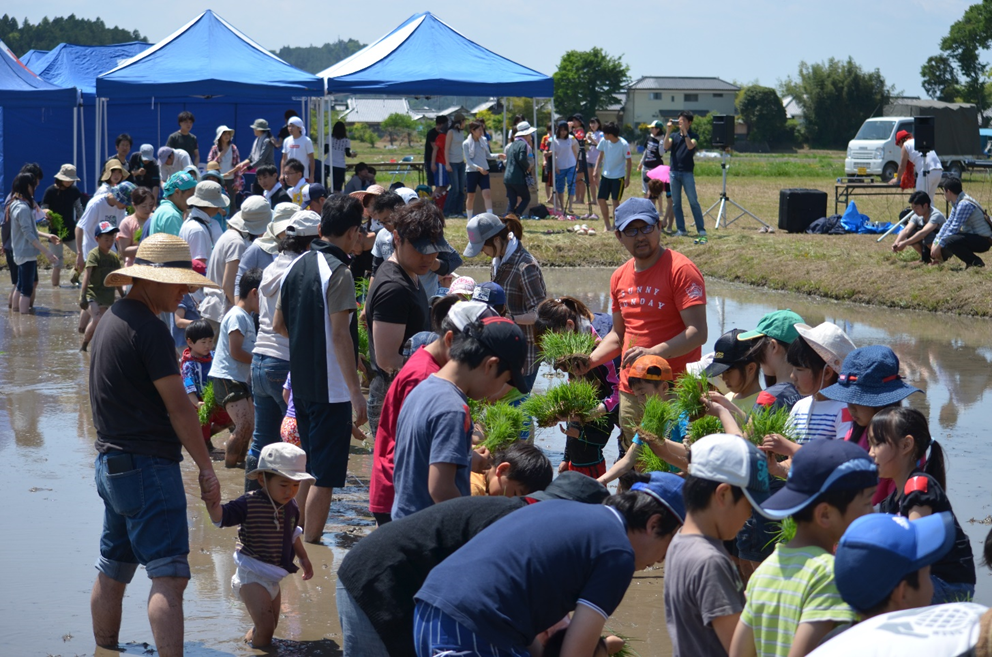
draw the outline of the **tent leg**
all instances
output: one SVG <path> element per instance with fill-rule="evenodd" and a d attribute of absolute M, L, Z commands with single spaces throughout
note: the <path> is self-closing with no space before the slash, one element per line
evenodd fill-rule
<path fill-rule="evenodd" d="M 101 129 L 100 112 L 101 114 L 102 99 L 97 98 L 95 105 L 95 123 L 94 156 L 95 160 L 94 169 L 94 175 L 97 180 L 100 176 L 100 149 Z M 97 186 L 95 183 L 92 191 L 95 191 Z"/>
<path fill-rule="evenodd" d="M 73 166 L 77 166 L 78 142 L 78 113 L 74 107 L 73 114 Z"/>
<path fill-rule="evenodd" d="M 506 140 L 507 142 L 507 98 L 503 96 L 503 118 L 502 141 L 502 148 L 505 153 L 507 146 Z"/>
<path fill-rule="evenodd" d="M 556 125 L 555 112 L 553 98 L 552 98 L 550 103 L 552 132 L 556 130 Z M 555 169 L 556 163 L 554 144 L 550 142 L 550 149 L 551 155 L 552 173 Z M 552 177 L 552 194 L 556 200 L 552 206 L 556 208 L 558 200 L 557 193 L 554 183 L 554 177 Z M 549 139 L 549 141 L 555 138 L 557 133 L 554 132 Z M 562 211 L 564 211 L 564 204 L 562 204 Z"/>
<path fill-rule="evenodd" d="M 87 170 L 85 150 L 85 124 L 84 109 L 81 104 L 78 109 L 79 113 L 81 148 L 81 159 L 83 170 L 82 180 L 83 184 L 83 190 L 87 189 Z"/>

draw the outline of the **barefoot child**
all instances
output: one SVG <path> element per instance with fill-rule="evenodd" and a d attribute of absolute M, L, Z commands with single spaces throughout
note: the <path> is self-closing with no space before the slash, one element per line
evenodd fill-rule
<path fill-rule="evenodd" d="M 236 304 L 226 313 L 221 322 L 216 351 L 209 375 L 213 382 L 216 399 L 235 423 L 234 433 L 225 446 L 225 466 L 232 469 L 244 460 L 254 428 L 254 408 L 249 387 L 252 352 L 256 338 L 256 330 L 251 314 L 258 311 L 258 290 L 261 280 L 262 270 L 256 268 L 245 273 L 240 280 Z"/>
<path fill-rule="evenodd" d="M 940 444 L 932 439 L 925 417 L 917 409 L 901 408 L 885 408 L 876 413 L 869 426 L 868 437 L 871 455 L 878 467 L 880 476 L 892 478 L 896 490 L 879 506 L 882 512 L 903 516 L 911 520 L 937 513 L 953 511 L 946 493 L 945 457 Z M 932 566 L 930 575 L 934 590 L 932 604 L 971 600 L 974 595 L 976 579 L 975 565 L 970 542 L 954 517 L 955 543 L 951 550 Z M 926 455 L 926 464 L 923 468 L 918 467 L 918 463 Z"/>
<path fill-rule="evenodd" d="M 197 411 L 203 404 L 205 386 L 209 383 L 209 372 L 213 359 L 214 333 L 208 321 L 202 319 L 193 321 L 185 328 L 186 347 L 183 352 L 180 362 L 180 370 L 186 394 Z M 212 412 L 208 423 L 200 428 L 209 450 L 214 450 L 210 440 L 213 434 L 231 426 L 231 419 L 223 408 L 218 406 Z"/>
<path fill-rule="evenodd" d="M 85 352 L 104 311 L 112 305 L 117 293 L 123 294 L 121 289 L 104 285 L 104 280 L 109 273 L 121 268 L 121 263 L 117 254 L 112 251 L 116 234 L 119 230 L 112 222 L 104 221 L 98 224 L 94 231 L 97 246 L 88 253 L 85 264 L 85 272 L 83 276 L 80 306 L 89 316 L 80 350 Z"/>
<path fill-rule="evenodd" d="M 245 604 L 255 626 L 244 636 L 254 649 L 270 645 L 279 618 L 281 606 L 280 580 L 299 569 L 293 562 L 298 559 L 303 569 L 303 580 L 309 580 L 313 575 L 313 569 L 303 544 L 298 523 L 300 512 L 294 498 L 301 481 L 314 479 L 306 471 L 306 456 L 302 449 L 279 441 L 263 448 L 257 469 L 245 475 L 257 478 L 262 487 L 226 504 L 208 504 L 208 512 L 215 526 L 224 527 L 239 525 L 237 548 L 234 557 L 238 569 L 230 582 Z"/>

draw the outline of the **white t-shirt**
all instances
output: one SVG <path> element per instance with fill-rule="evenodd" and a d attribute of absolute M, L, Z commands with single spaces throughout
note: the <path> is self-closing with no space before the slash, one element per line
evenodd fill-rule
<path fill-rule="evenodd" d="M 394 253 L 393 240 L 393 236 L 392 232 L 384 228 L 376 234 L 374 244 L 371 251 L 373 257 L 381 258 L 385 261 Z"/>
<path fill-rule="evenodd" d="M 99 223 L 107 221 L 118 227 L 127 214 L 126 209 L 119 209 L 109 204 L 110 193 L 102 195 L 94 196 L 87 205 L 77 225 L 82 230 L 83 242 L 79 252 L 85 260 L 91 250 L 97 247 L 96 238 L 94 232 Z M 116 243 L 112 250 L 116 251 Z"/>
<path fill-rule="evenodd" d="M 230 354 L 229 334 L 238 330 L 243 336 L 242 350 L 252 354 L 256 339 L 256 332 L 253 319 L 250 314 L 240 307 L 234 306 L 225 315 L 220 323 L 217 346 L 209 374 L 211 378 L 227 379 L 249 384 L 251 375 L 250 364 L 235 360 Z"/>
<path fill-rule="evenodd" d="M 573 144 L 577 143 L 574 137 L 570 135 L 567 139 L 560 139 L 556 137 L 553 141 L 553 146 L 557 169 L 564 170 L 576 166 L 577 162 L 575 154 L 573 151 Z"/>
<path fill-rule="evenodd" d="M 283 142 L 282 150 L 288 159 L 296 159 L 301 162 L 304 168 L 304 181 L 310 176 L 309 163 L 309 156 L 313 154 L 314 150 L 312 142 L 309 137 L 303 135 L 297 139 L 292 136 L 287 137 Z"/>
<path fill-rule="evenodd" d="M 342 139 L 332 138 L 330 140 L 331 164 L 332 168 L 346 168 L 346 150 L 350 150 L 351 144 L 350 139 L 346 138 Z"/>
<path fill-rule="evenodd" d="M 915 139 L 909 139 L 904 144 L 910 162 L 912 162 L 918 176 L 922 176 L 924 169 L 924 160 L 926 164 L 926 169 L 930 171 L 937 170 L 942 170 L 942 164 L 937 153 L 932 150 L 928 152 L 925 158 L 921 152 L 915 149 Z"/>
<path fill-rule="evenodd" d="M 227 263 L 240 260 L 248 245 L 247 240 L 236 230 L 228 229 L 215 244 L 207 264 L 206 273 L 208 278 L 219 285 L 223 285 L 224 271 Z M 222 320 L 225 314 L 231 307 L 226 297 L 224 290 L 220 288 L 206 288 L 205 297 L 199 308 L 202 317 L 218 322 Z M 239 291 L 234 290 L 235 297 Z"/>
<path fill-rule="evenodd" d="M 626 178 L 626 161 L 632 159 L 628 142 L 624 139 L 620 138 L 615 142 L 611 142 L 604 137 L 599 143 L 597 147 L 603 160 L 600 168 L 602 177 L 612 179 L 621 179 Z"/>
<path fill-rule="evenodd" d="M 816 401 L 813 396 L 808 396 L 799 400 L 792 408 L 789 421 L 796 435 L 796 442 L 801 445 L 816 439 L 844 439 L 852 426 L 852 419 L 846 403 L 833 400 Z"/>
<path fill-rule="evenodd" d="M 600 153 L 596 145 L 588 146 L 587 153 L 587 162 L 591 165 L 595 165 Z M 592 144 L 598 144 L 603 138 L 603 131 L 592 131 L 587 133 L 587 134 Z"/>
<path fill-rule="evenodd" d="M 214 237 L 210 229 L 210 225 L 214 220 L 194 206 L 189 215 L 183 223 L 179 232 L 179 237 L 186 241 L 190 248 L 192 258 L 208 262 L 214 245 Z M 199 221 L 194 217 L 194 212 Z"/>

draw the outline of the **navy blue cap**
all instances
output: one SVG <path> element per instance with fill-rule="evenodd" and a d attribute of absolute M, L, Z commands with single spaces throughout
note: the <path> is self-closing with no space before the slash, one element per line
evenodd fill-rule
<path fill-rule="evenodd" d="M 659 223 L 659 216 L 654 203 L 647 198 L 630 198 L 622 203 L 616 208 L 615 215 L 615 231 L 623 231 L 628 225 L 634 221 L 639 220 L 645 221 L 648 225 L 653 225 Z"/>
<path fill-rule="evenodd" d="M 883 602 L 906 576 L 936 562 L 949 553 L 955 541 L 956 531 L 952 514 L 947 511 L 911 521 L 903 517 L 886 514 L 870 514 L 856 519 L 847 529 L 839 542 L 834 561 L 835 582 L 842 599 L 854 609 L 863 612 Z"/>
<path fill-rule="evenodd" d="M 506 302 L 506 295 L 504 289 L 499 284 L 492 282 L 485 282 L 477 285 L 473 291 L 472 300 L 484 302 L 491 306 L 505 306 Z"/>
<path fill-rule="evenodd" d="M 803 509 L 827 490 L 862 489 L 873 487 L 878 483 L 877 466 L 866 451 L 857 444 L 843 440 L 815 439 L 803 445 L 792 459 L 792 465 L 785 486 L 762 504 L 766 516 L 775 519 L 781 519 L 792 515 Z"/>
<path fill-rule="evenodd" d="M 738 337 L 745 332 L 740 329 L 734 329 L 720 336 L 714 346 L 714 355 L 713 362 L 705 368 L 705 372 L 708 377 L 713 377 L 721 374 L 737 363 L 745 362 L 749 353 L 754 345 L 752 341 L 743 341 Z"/>
<path fill-rule="evenodd" d="M 874 345 L 856 349 L 845 357 L 836 383 L 821 390 L 822 394 L 827 398 L 838 401 L 877 408 L 895 404 L 911 394 L 920 390 L 905 383 L 899 373 L 900 364 L 897 356 L 889 346 Z"/>
<path fill-rule="evenodd" d="M 471 324 L 463 330 L 484 345 L 493 355 L 498 357 L 501 364 L 510 371 L 511 377 L 510 384 L 523 394 L 528 394 L 532 388 L 523 370 L 526 364 L 528 349 L 526 339 L 520 327 L 510 320 L 499 316 L 493 317 L 484 317 L 480 319 L 482 326 L 481 331 L 475 330 Z M 460 302 L 464 303 L 477 303 L 475 302 Z"/>
<path fill-rule="evenodd" d="M 682 490 L 684 483 L 683 479 L 671 473 L 659 472 L 651 472 L 649 482 L 637 482 L 631 486 L 631 490 L 645 493 L 656 499 L 678 517 L 683 524 L 686 516 Z"/>

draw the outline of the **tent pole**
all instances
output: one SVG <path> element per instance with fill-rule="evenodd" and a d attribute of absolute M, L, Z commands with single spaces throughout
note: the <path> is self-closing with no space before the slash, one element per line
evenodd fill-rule
<path fill-rule="evenodd" d="M 101 99 L 97 97 L 95 105 L 95 127 L 94 152 L 95 164 L 94 166 L 95 178 L 100 178 L 100 137 L 101 139 L 100 131 L 101 125 L 100 121 Z M 95 191 L 97 185 L 94 185 L 93 190 Z"/>
<path fill-rule="evenodd" d="M 78 108 L 74 108 L 73 113 L 73 166 L 77 166 L 78 140 L 78 112 L 75 110 Z"/>
<path fill-rule="evenodd" d="M 507 138 L 507 98 L 503 96 L 503 117 L 502 140 L 502 148 L 505 153 L 507 146 L 506 142 Z"/>
<path fill-rule="evenodd" d="M 81 103 L 78 109 L 79 113 L 81 148 L 81 159 L 83 171 L 83 189 L 86 190 L 87 180 L 87 168 L 85 150 L 85 125 L 84 108 Z"/>
<path fill-rule="evenodd" d="M 108 115 L 108 99 L 104 99 L 101 117 L 103 121 L 104 153 L 105 157 L 109 155 L 109 138 Z"/>
<path fill-rule="evenodd" d="M 558 198 L 555 184 L 554 173 L 556 165 L 556 161 L 554 143 L 557 133 L 557 128 L 553 98 L 550 100 L 551 121 L 552 133 L 549 137 L 549 145 L 551 153 L 552 175 L 551 181 L 552 183 L 552 193 L 555 199 L 553 206 L 557 205 Z M 564 204 L 562 204 L 562 210 L 564 213 Z"/>

